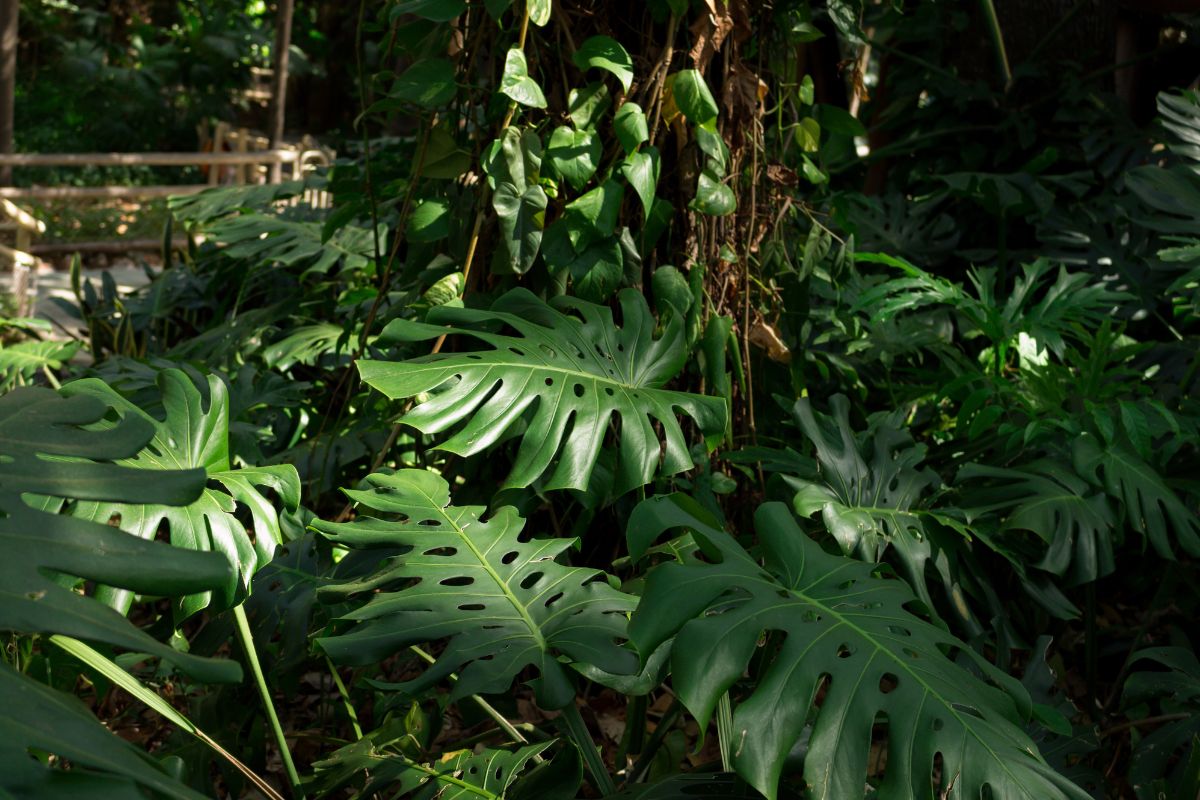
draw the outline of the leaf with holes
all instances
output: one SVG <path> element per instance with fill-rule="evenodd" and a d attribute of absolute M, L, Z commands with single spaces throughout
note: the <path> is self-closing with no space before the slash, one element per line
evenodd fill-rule
<path fill-rule="evenodd" d="M 385 330 L 380 341 L 418 341 L 455 333 L 477 338 L 493 348 L 478 352 L 437 353 L 405 362 L 361 361 L 357 365 L 364 381 L 394 400 L 433 392 L 400 419 L 425 433 L 439 433 L 465 421 L 466 425 L 439 448 L 466 456 L 485 451 L 523 420 L 521 444 L 504 487 L 530 486 L 553 466 L 546 488 L 585 489 L 614 416 L 619 420 L 616 490 L 619 494 L 645 484 L 657 474 L 674 474 L 693 466 L 676 411 L 692 417 L 705 437 L 721 437 L 726 427 L 726 405 L 721 399 L 667 390 L 665 386 L 683 368 L 687 356 L 681 320 L 674 314 L 655 338 L 655 321 L 641 293 L 626 289 L 619 294 L 624 325 L 616 326 L 610 309 L 567 297 L 556 298 L 551 306 L 524 289 L 514 289 L 497 300 L 490 310 L 440 307 L 429 312 L 430 325 L 396 319 Z M 494 332 L 497 324 L 509 326 L 518 336 Z M 660 424 L 665 443 L 661 443 L 651 420 Z"/>
<path fill-rule="evenodd" d="M 94 397 L 64 397 L 42 388 L 23 388 L 0 397 L 0 548 L 0 630 L 27 633 L 61 634 L 144 652 L 169 660 L 198 679 L 213 681 L 239 680 L 240 670 L 235 662 L 215 662 L 180 653 L 143 633 L 120 615 L 91 598 L 66 588 L 67 575 L 132 591 L 170 598 L 224 586 L 233 573 L 225 559 L 213 554 L 186 552 L 155 541 L 143 541 L 112 526 L 56 514 L 63 496 L 83 501 L 183 504 L 193 501 L 204 488 L 204 473 L 196 470 L 148 473 L 114 464 L 136 453 L 149 439 L 153 430 L 136 416 L 128 415 L 102 429 L 95 428 L 110 410 L 107 404 Z"/>
<path fill-rule="evenodd" d="M 772 800 L 776 797 L 785 761 L 811 722 L 803 771 L 812 798 L 862 797 L 874 733 L 887 731 L 886 766 L 877 792 L 888 798 L 928 798 L 936 795 L 935 768 L 950 798 L 976 798 L 989 786 L 992 797 L 1019 800 L 1085 799 L 1087 795 L 1048 767 L 1021 726 L 1030 716 L 1030 702 L 1021 685 L 955 637 L 905 609 L 916 598 L 903 582 L 881 576 L 878 567 L 826 552 L 802 533 L 784 504 L 766 503 L 754 516 L 764 566 L 727 533 L 708 524 L 676 502 L 642 503 L 629 526 L 644 538 L 675 528 L 688 528 L 709 562 L 666 563 L 652 569 L 628 631 L 641 653 L 648 653 L 673 636 L 671 659 L 675 692 L 704 729 L 721 697 L 742 678 L 754 658 L 758 681 L 734 709 L 732 762 L 737 773 Z M 972 669 L 961 666 L 946 654 L 957 650 Z"/>
<path fill-rule="evenodd" d="M 234 568 L 217 594 L 221 607 L 231 607 L 248 589 L 251 575 L 274 556 L 275 547 L 284 540 L 283 527 L 287 523 L 264 490 L 269 490 L 277 496 L 285 514 L 296 514 L 299 504 L 299 476 L 291 465 L 233 469 L 229 454 L 228 388 L 220 378 L 211 375 L 207 381 L 207 398 L 182 370 L 163 370 L 158 379 L 166 417 L 162 421 L 146 413 L 99 380 L 89 378 L 68 384 L 62 391 L 69 396 L 92 396 L 128 416 L 139 418 L 150 425 L 155 433 L 149 444 L 131 457 L 119 459 L 118 464 L 145 470 L 201 469 L 210 484 L 195 501 L 179 507 L 151 503 L 136 504 L 90 500 L 77 502 L 66 510 L 74 517 L 104 523 L 118 520 L 121 528 L 143 539 L 154 539 L 161 525 L 167 525 L 172 545 L 189 550 L 221 552 Z M 181 619 L 209 606 L 212 593 L 206 592 L 185 597 L 176 611 Z M 127 591 L 98 591 L 98 596 L 121 611 L 128 609 L 131 597 Z M 247 509 L 253 522 L 253 537 L 235 515 L 239 504 Z"/>
<path fill-rule="evenodd" d="M 525 522 L 512 507 L 503 507 L 485 522 L 482 507 L 451 507 L 448 483 L 439 476 L 419 469 L 368 476 L 369 491 L 346 491 L 364 516 L 351 523 L 315 522 L 314 527 L 337 545 L 355 548 L 411 548 L 406 554 L 389 559 L 374 576 L 322 588 L 318 598 L 333 603 L 365 593 L 371 600 L 344 618 L 357 623 L 349 632 L 317 639 L 321 648 L 339 663 L 373 664 L 409 646 L 448 638 L 436 663 L 418 678 L 392 687 L 412 694 L 458 671 L 451 698 L 508 691 L 514 678 L 528 665 L 540 673 L 535 685 L 539 704 L 557 709 L 574 700 L 574 689 L 560 656 L 618 674 L 636 673 L 639 659 L 620 644 L 634 599 L 614 589 L 601 571 L 567 566 L 556 561 L 575 539 L 519 539 Z"/>

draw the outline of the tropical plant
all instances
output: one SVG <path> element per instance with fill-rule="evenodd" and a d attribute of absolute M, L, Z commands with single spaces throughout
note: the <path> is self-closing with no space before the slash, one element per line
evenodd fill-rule
<path fill-rule="evenodd" d="M 1200 783 L 1194 625 L 1200 606 L 1200 356 L 1196 258 L 1198 102 L 1194 92 L 1162 93 L 1154 122 L 1106 94 L 1112 47 L 1079 68 L 1061 63 L 1099 41 L 1107 18 L 1083 4 L 1049 22 L 1039 7 L 1017 20 L 1003 5 L 802 1 L 383 0 L 297 9 L 303 51 L 325 54 L 291 91 L 318 109 L 331 86 L 348 113 L 334 165 L 289 183 L 212 188 L 173 200 L 160 263 L 134 291 L 72 263 L 71 342 L 44 324 L 9 319 L 0 353 L 0 603 L 1 795 L 18 797 L 571 798 L 978 798 L 1191 797 Z M 221 2 L 207 22 L 188 4 L 157 4 L 151 19 L 178 12 L 179 31 L 145 30 L 101 70 L 176 76 L 160 59 L 194 53 L 208 31 L 241 31 Z M 1184 85 L 1195 76 L 1167 68 L 1200 42 L 1194 21 L 1174 18 L 1156 33 L 1171 48 L 1137 56 Z M 92 11 L 38 6 L 34 31 L 76 31 Z M 239 6 L 254 39 L 265 6 Z M 120 21 L 112 3 L 93 18 L 100 31 Z M 82 65 L 112 48 L 72 46 Z M 290 123 L 314 122 L 306 104 L 292 104 Z M 267 53 L 229 52 L 240 70 Z"/>

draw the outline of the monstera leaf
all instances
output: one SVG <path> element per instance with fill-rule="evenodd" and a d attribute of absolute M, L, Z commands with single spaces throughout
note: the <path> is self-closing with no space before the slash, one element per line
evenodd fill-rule
<path fill-rule="evenodd" d="M 958 482 L 985 480 L 987 485 L 970 489 L 966 497 L 972 515 L 996 514 L 1000 516 L 1000 530 L 1030 532 L 1044 540 L 1046 547 L 1044 555 L 1035 565 L 1039 568 L 1067 578 L 1070 585 L 1088 582 L 1113 572 L 1114 567 L 1113 544 L 1118 531 L 1113 513 L 1105 495 L 1071 472 L 1069 465 L 1053 460 L 1041 460 L 1013 469 L 971 464 L 964 466 L 958 474 Z"/>
<path fill-rule="evenodd" d="M 204 796 L 177 782 L 150 756 L 113 734 L 94 718 L 85 706 L 73 697 L 53 690 L 13 670 L 6 664 L 0 664 L 0 699 L 4 712 L 0 719 L 0 796 L 8 798 L 37 798 L 41 800 L 66 800 L 85 797 L 118 800 L 146 800 L 150 798 L 177 798 L 181 800 L 203 800 Z M 31 752 L 45 753 L 70 762 L 71 770 L 49 765 L 31 756 Z"/>
<path fill-rule="evenodd" d="M 867 432 L 856 436 L 849 421 L 849 402 L 844 395 L 834 395 L 830 400 L 833 417 L 817 416 L 806 397 L 797 402 L 793 411 L 804 433 L 816 449 L 817 471 L 811 478 L 784 477 L 797 492 L 793 503 L 799 516 L 808 517 L 820 512 L 825 528 L 836 539 L 844 553 L 869 561 L 879 561 L 890 547 L 895 550 L 909 582 L 928 606 L 932 606 L 925 580 L 925 566 L 934 554 L 925 523 L 936 515 L 919 507 L 924 495 L 940 481 L 931 470 L 919 466 L 925 457 L 925 445 L 914 444 L 911 435 L 898 427 L 900 421 L 892 417 L 875 418 Z M 949 592 L 954 593 L 952 581 L 943 563 L 937 563 Z"/>
<path fill-rule="evenodd" d="M 0 630 L 64 635 L 114 645 L 166 658 L 198 679 L 233 682 L 241 678 L 238 664 L 196 658 L 176 651 L 140 631 L 112 609 L 68 588 L 72 578 L 94 581 L 137 593 L 174 597 L 210 590 L 229 582 L 233 572 L 226 560 L 214 554 L 186 552 L 158 542 L 140 540 L 113 526 L 56 514 L 62 496 L 100 502 L 187 504 L 203 491 L 204 473 L 196 470 L 149 473 L 108 463 L 132 456 L 148 441 L 152 429 L 137 416 L 126 416 L 102 429 L 94 428 L 110 410 L 100 399 L 80 396 L 66 399 L 44 388 L 24 388 L 0 397 L 0 550 Z"/>
<path fill-rule="evenodd" d="M 488 520 L 482 521 L 483 507 L 451 507 L 448 485 L 440 476 L 419 469 L 368 476 L 369 491 L 347 491 L 363 512 L 383 513 L 387 518 L 363 517 L 351 523 L 316 522 L 313 526 L 337 544 L 358 548 L 412 548 L 407 554 L 391 558 L 374 576 L 320 589 L 318 599 L 339 601 L 356 594 L 371 594 L 369 602 L 344 618 L 359 623 L 347 633 L 318 639 L 319 645 L 336 661 L 358 664 L 375 663 L 410 645 L 450 638 L 436 663 L 417 678 L 394 688 L 415 693 L 458 670 L 452 698 L 507 691 L 514 677 L 529 664 L 541 673 L 535 685 L 540 704 L 556 709 L 574 700 L 574 690 L 559 655 L 617 674 L 637 673 L 638 659 L 618 643 L 625 635 L 626 616 L 635 601 L 611 586 L 602 572 L 559 564 L 556 559 L 573 544 L 573 539 L 519 539 L 524 522 L 511 507 L 503 507 Z"/>
<path fill-rule="evenodd" d="M 354 798 L 378 797 L 382 791 L 389 797 L 407 797 L 416 800 L 499 800 L 523 777 L 529 764 L 554 743 L 548 742 L 523 747 L 513 752 L 488 748 L 479 753 L 466 750 L 449 753 L 433 763 L 423 763 L 406 756 L 396 745 L 396 726 L 386 725 L 379 730 L 334 752 L 329 758 L 314 765 L 316 772 L 315 783 L 325 795 L 350 783 L 365 773 L 370 776 L 363 788 L 350 794 Z"/>
<path fill-rule="evenodd" d="M 1166 484 L 1158 472 L 1128 448 L 1119 443 L 1104 445 L 1088 434 L 1083 434 L 1074 442 L 1073 455 L 1076 471 L 1094 485 L 1101 487 L 1121 505 L 1126 523 L 1149 539 L 1156 552 L 1167 558 L 1174 558 L 1169 529 L 1185 552 L 1193 556 L 1200 555 L 1200 519 Z"/>
<path fill-rule="evenodd" d="M 732 723 L 734 770 L 767 797 L 775 799 L 787 755 L 808 732 L 803 774 L 811 797 L 837 799 L 863 796 L 873 735 L 883 725 L 887 738 L 886 764 L 877 793 L 887 798 L 979 798 L 985 786 L 994 798 L 1041 800 L 1088 797 L 1046 765 L 1021 725 L 1030 716 L 1030 701 L 1020 685 L 950 634 L 905 609 L 916 598 L 903 582 L 883 577 L 874 566 L 826 552 L 799 529 L 784 504 L 763 505 L 754 518 L 764 563 L 751 556 L 728 534 L 698 519 L 675 501 L 641 503 L 629 525 L 641 535 L 678 527 L 689 528 L 707 560 L 662 564 L 649 572 L 645 591 L 630 624 L 630 637 L 641 653 L 649 653 L 672 636 L 673 686 L 679 698 L 705 728 L 720 698 L 741 679 L 753 658 L 759 679 L 749 695 L 735 706 Z M 934 784 L 935 757 L 940 754 L 940 790 Z M 947 655 L 954 650 L 971 667 L 967 669 Z"/>
<path fill-rule="evenodd" d="M 113 502 L 106 499 L 82 499 L 67 510 L 74 517 L 103 523 L 116 522 L 122 529 L 144 539 L 153 539 L 163 523 L 168 527 L 171 543 L 182 549 L 220 552 L 234 568 L 218 591 L 220 604 L 229 608 L 244 594 L 255 571 L 272 558 L 276 546 L 284 540 L 281 516 L 263 489 L 274 491 L 287 514 L 299 510 L 299 476 L 292 465 L 233 469 L 229 454 L 228 389 L 216 375 L 207 379 L 207 400 L 183 370 L 163 370 L 158 379 L 165 416 L 162 421 L 146 413 L 99 380 L 87 379 L 70 383 L 62 391 L 69 396 L 96 398 L 127 416 L 144 421 L 155 433 L 148 445 L 116 463 L 144 470 L 199 470 L 208 484 L 198 498 L 185 505 L 173 506 L 156 503 Z M 184 618 L 208 606 L 212 599 L 210 591 L 184 597 L 179 612 Z M 127 592 L 109 590 L 99 595 L 122 612 L 128 608 L 131 598 Z M 246 507 L 253 522 L 253 537 L 235 515 L 239 505 Z"/>
<path fill-rule="evenodd" d="M 727 412 L 722 399 L 665 390 L 664 386 L 682 369 L 687 356 L 682 325 L 676 314 L 666 322 L 661 337 L 654 337 L 655 322 L 641 293 L 629 289 L 619 294 L 624 325 L 616 327 L 610 309 L 567 297 L 556 298 L 552 307 L 522 288 L 503 295 L 489 311 L 439 306 L 428 314 L 432 325 L 397 319 L 384 330 L 383 340 L 408 341 L 431 339 L 451 333 L 470 335 L 493 347 L 481 352 L 433 354 L 405 362 L 359 361 L 362 380 L 391 398 L 407 398 L 433 391 L 400 420 L 426 433 L 439 433 L 465 420 L 465 427 L 440 445 L 441 449 L 464 455 L 479 454 L 520 422 L 524 423 L 519 451 L 505 487 L 527 487 L 554 466 L 547 488 L 585 489 L 614 416 L 620 420 L 616 489 L 618 493 L 646 484 L 658 473 L 673 474 L 693 466 L 676 411 L 692 416 L 705 436 L 719 436 L 725 429 Z M 511 327 L 519 336 L 495 332 L 497 324 Z M 654 423 L 661 425 L 666 449 L 655 432 Z"/>
<path fill-rule="evenodd" d="M 1200 664 L 1194 652 L 1184 647 L 1153 647 L 1134 653 L 1127 663 L 1139 665 L 1139 670 L 1130 675 L 1123 689 L 1122 704 L 1131 717 L 1149 716 L 1160 710 L 1161 725 L 1138 740 L 1132 755 L 1129 778 L 1140 798 L 1183 797 L 1195 794 L 1195 787 L 1189 792 L 1181 791 L 1181 785 L 1194 777 L 1185 775 L 1200 756 Z M 1170 792 L 1166 784 L 1175 784 Z"/>

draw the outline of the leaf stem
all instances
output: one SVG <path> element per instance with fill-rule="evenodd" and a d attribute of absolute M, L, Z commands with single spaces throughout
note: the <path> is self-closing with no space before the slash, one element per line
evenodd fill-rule
<path fill-rule="evenodd" d="M 1012 74 L 995 6 L 992 0 L 981 0 L 981 4 L 990 36 L 994 46 L 997 63 L 1004 81 L 1004 89 L 1007 93 L 1013 81 Z"/>
<path fill-rule="evenodd" d="M 258 658 L 249 624 L 243 606 L 239 604 L 234 609 L 238 635 L 256 683 L 266 713 L 271 726 L 295 797 L 304 798 L 299 776 L 293 760 L 278 716 Z"/>
<path fill-rule="evenodd" d="M 729 773 L 734 771 L 732 761 L 733 754 L 732 749 L 733 733 L 732 707 L 729 693 L 725 692 L 718 701 L 717 714 L 717 721 L 718 737 L 722 768 L 724 772 Z"/>
<path fill-rule="evenodd" d="M 626 775 L 626 785 L 637 783 L 648 770 L 656 754 L 682 712 L 683 707 L 681 702 L 676 697 L 659 721 L 654 731 L 631 771 Z"/>
<path fill-rule="evenodd" d="M 574 700 L 563 709 L 562 716 L 569 736 L 580 751 L 597 788 L 604 798 L 616 793 L 616 786 L 592 740 L 591 736 Z"/>
<path fill-rule="evenodd" d="M 327 666 L 331 674 L 342 701 L 356 738 L 359 740 L 365 738 L 357 716 L 356 711 L 350 699 L 348 691 L 341 677 L 331 659 L 327 655 L 325 659 Z"/>
<path fill-rule="evenodd" d="M 283 800 L 282 796 L 267 782 L 199 728 L 181 712 L 114 662 L 84 643 L 71 637 L 57 634 L 48 637 L 52 643 L 94 669 L 181 729 L 196 737 L 220 755 L 251 781 L 268 800 Z"/>
<path fill-rule="evenodd" d="M 474 694 L 470 698 L 515 742 L 527 745 L 531 742 L 508 720 L 493 706 L 480 695 Z M 436 659 L 418 646 L 412 645 L 409 649 L 430 665 L 435 663 Z M 449 677 L 455 681 L 459 680 L 457 674 L 451 673 Z M 540 762 L 543 758 L 539 755 L 534 758 Z"/>

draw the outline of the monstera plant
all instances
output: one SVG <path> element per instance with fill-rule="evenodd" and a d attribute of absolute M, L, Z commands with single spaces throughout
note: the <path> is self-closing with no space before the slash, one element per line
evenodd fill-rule
<path fill-rule="evenodd" d="M 488 311 L 440 305 L 429 313 L 429 324 L 397 319 L 384 330 L 381 340 L 418 341 L 454 334 L 469 336 L 491 346 L 485 351 L 434 354 L 403 362 L 370 360 L 358 362 L 363 381 L 392 398 L 422 397 L 399 421 L 427 433 L 441 433 L 463 422 L 462 427 L 438 447 L 467 457 L 485 451 L 515 428 L 521 442 L 505 487 L 525 487 L 551 472 L 543 487 L 585 489 L 611 424 L 618 419 L 616 489 L 620 493 L 646 484 L 658 474 L 671 475 L 693 466 L 677 413 L 689 415 L 706 436 L 721 437 L 728 417 L 724 402 L 718 399 L 668 390 L 664 386 L 683 369 L 687 356 L 681 319 L 673 315 L 656 336 L 655 320 L 640 292 L 621 292 L 622 325 L 615 325 L 611 309 L 564 296 L 549 305 L 526 290 L 516 289 L 499 298 Z M 497 324 L 514 330 L 516 336 L 495 330 Z"/>

